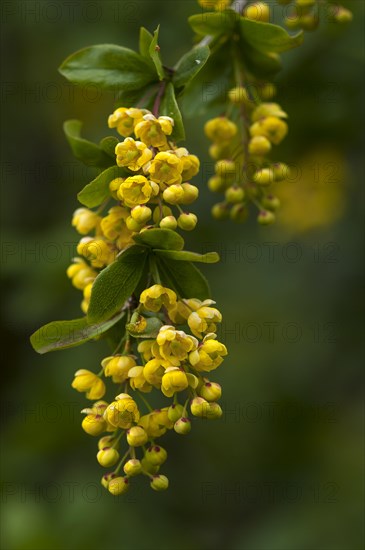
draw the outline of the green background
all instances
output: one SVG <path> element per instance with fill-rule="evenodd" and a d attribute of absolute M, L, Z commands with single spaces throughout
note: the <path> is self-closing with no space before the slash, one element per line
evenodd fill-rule
<path fill-rule="evenodd" d="M 97 140 L 108 134 L 106 118 L 112 109 L 113 98 L 90 90 L 75 90 L 57 74 L 57 67 L 69 53 L 93 43 L 117 43 L 136 48 L 139 25 L 152 30 L 161 22 L 160 47 L 166 63 L 172 65 L 190 47 L 192 36 L 185 18 L 200 9 L 191 1 L 3 2 L 2 169 L 2 244 L 3 304 L 2 353 L 2 512 L 1 547 L 5 550 L 145 549 L 212 550 L 357 550 L 363 547 L 362 368 L 361 328 L 362 318 L 363 171 L 361 158 L 363 30 L 363 9 L 361 1 L 349 3 L 355 14 L 353 23 L 339 32 L 321 22 L 318 32 L 306 35 L 302 49 L 284 54 L 284 69 L 278 79 L 278 100 L 289 113 L 290 134 L 276 154 L 280 160 L 294 163 L 313 150 L 331 149 L 347 174 L 344 181 L 330 180 L 321 184 L 339 189 L 343 214 L 327 213 L 329 222 L 302 232 L 294 224 L 260 228 L 253 219 L 244 225 L 214 222 L 208 214 L 215 199 L 206 189 L 204 174 L 210 167 L 202 125 L 209 115 L 186 121 L 187 147 L 202 159 L 202 173 L 195 179 L 202 193 L 194 210 L 199 216 L 198 229 L 186 238 L 189 248 L 200 252 L 217 249 L 223 262 L 204 268 L 225 321 L 220 334 L 231 354 L 212 377 L 223 385 L 223 419 L 214 422 L 196 421 L 189 437 L 168 434 L 163 443 L 170 455 L 163 471 L 171 479 L 168 493 L 153 493 L 142 478 L 125 497 L 113 498 L 98 485 L 102 472 L 95 460 L 96 442 L 80 429 L 80 410 L 86 401 L 69 386 L 77 368 L 97 370 L 99 361 L 108 351 L 99 343 L 44 356 L 35 355 L 27 339 L 45 321 L 78 317 L 80 296 L 64 275 L 78 238 L 68 222 L 77 204 L 75 195 L 94 174 L 73 160 L 61 129 L 64 119 L 81 118 L 87 137 Z M 311 216 L 311 207 L 299 193 L 301 204 L 295 206 L 302 217 Z M 306 185 L 300 179 L 289 185 Z"/>

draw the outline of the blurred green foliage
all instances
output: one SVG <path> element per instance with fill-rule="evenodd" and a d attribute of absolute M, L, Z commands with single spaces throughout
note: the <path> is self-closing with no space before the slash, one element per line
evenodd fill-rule
<path fill-rule="evenodd" d="M 312 226 L 304 232 L 294 226 L 257 227 L 254 220 L 243 226 L 216 223 L 208 213 L 215 199 L 206 189 L 207 144 L 202 131 L 204 117 L 186 121 L 189 151 L 200 155 L 204 166 L 197 180 L 202 192 L 196 208 L 200 228 L 187 238 L 187 248 L 199 252 L 217 249 L 223 262 L 204 269 L 225 320 L 221 334 L 231 353 L 214 378 L 223 385 L 224 418 L 213 423 L 195 421 L 191 435 L 182 438 L 170 433 L 164 441 L 170 455 L 164 472 L 170 477 L 171 490 L 159 495 L 140 482 L 123 498 L 113 498 L 97 484 L 102 473 L 95 460 L 96 442 L 80 430 L 80 413 L 85 401 L 69 385 L 77 368 L 96 368 L 108 349 L 99 343 L 45 356 L 36 356 L 27 339 L 38 326 L 55 318 L 78 318 L 80 295 L 64 276 L 78 238 L 68 223 L 76 206 L 76 193 L 95 175 L 72 158 L 61 128 L 64 119 L 83 119 L 85 135 L 97 141 L 107 134 L 106 117 L 112 111 L 113 97 L 95 91 L 73 89 L 56 71 L 67 54 L 92 43 L 117 43 L 136 48 L 141 24 L 153 31 L 160 22 L 160 45 L 167 63 L 174 64 L 192 43 L 186 16 L 200 11 L 195 1 L 81 1 L 70 2 L 26 1 L 3 2 L 2 17 L 6 32 L 3 36 L 2 219 L 3 328 L 1 334 L 3 358 L 2 409 L 2 549 L 7 550 L 161 549 L 218 550 L 357 550 L 363 547 L 362 371 L 361 324 L 363 319 L 361 302 L 363 177 L 361 145 L 363 34 L 363 2 L 347 2 L 355 17 L 350 27 L 339 30 L 321 24 L 317 33 L 307 34 L 302 48 L 283 54 L 284 69 L 278 78 L 278 99 L 290 116 L 290 135 L 281 147 L 280 160 L 291 163 L 322 147 L 333 150 L 348 172 L 342 186 L 343 213 L 323 227 Z"/>

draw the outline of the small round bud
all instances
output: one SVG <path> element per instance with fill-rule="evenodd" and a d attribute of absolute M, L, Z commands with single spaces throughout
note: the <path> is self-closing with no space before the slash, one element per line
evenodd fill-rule
<path fill-rule="evenodd" d="M 141 465 L 144 473 L 152 474 L 156 474 L 159 470 L 160 467 L 157 465 L 155 465 L 150 462 L 144 457 L 141 461 Z"/>
<path fill-rule="evenodd" d="M 152 212 L 150 208 L 146 206 L 142 205 L 139 205 L 134 207 L 131 211 L 131 216 L 136 222 L 140 224 L 144 224 L 151 218 L 152 214 Z"/>
<path fill-rule="evenodd" d="M 273 164 L 271 168 L 272 168 L 274 175 L 275 181 L 282 181 L 288 178 L 290 174 L 290 167 L 283 163 L 276 163 L 274 164 Z"/>
<path fill-rule="evenodd" d="M 167 477 L 163 475 L 154 475 L 150 485 L 152 489 L 153 489 L 157 491 L 162 491 L 167 489 L 169 485 L 169 481 Z"/>
<path fill-rule="evenodd" d="M 172 211 L 169 207 L 164 205 L 163 207 L 157 206 L 154 210 L 153 215 L 153 219 L 154 223 L 158 223 L 162 218 L 172 215 Z"/>
<path fill-rule="evenodd" d="M 254 137 L 250 139 L 248 148 L 250 154 L 255 155 L 262 156 L 267 154 L 271 149 L 271 144 L 269 140 L 265 137 L 263 136 L 254 136 Z"/>
<path fill-rule="evenodd" d="M 167 453 L 165 449 L 159 446 L 155 445 L 148 448 L 146 454 L 145 452 L 145 457 L 147 461 L 156 466 L 160 466 L 161 465 L 166 461 L 167 457 Z"/>
<path fill-rule="evenodd" d="M 273 98 L 276 94 L 276 86 L 272 83 L 265 83 L 259 88 L 259 92 L 262 99 L 262 100 L 267 101 Z"/>
<path fill-rule="evenodd" d="M 134 476 L 139 475 L 142 471 L 142 466 L 140 460 L 136 459 L 130 459 L 124 464 L 123 469 L 126 475 L 130 476 Z"/>
<path fill-rule="evenodd" d="M 130 231 L 139 232 L 143 225 L 138 222 L 130 216 L 126 219 L 126 225 L 127 227 Z"/>
<path fill-rule="evenodd" d="M 108 485 L 108 489 L 111 494 L 116 495 L 114 496 L 123 494 L 127 492 L 129 488 L 129 482 L 127 477 L 116 477 L 113 479 L 111 479 Z"/>
<path fill-rule="evenodd" d="M 174 184 L 165 189 L 163 193 L 163 198 L 167 203 L 172 204 L 180 204 L 182 201 L 184 197 L 184 190 L 181 184 Z"/>
<path fill-rule="evenodd" d="M 184 407 L 180 404 L 172 404 L 169 408 L 167 414 L 170 421 L 175 422 L 180 418 L 181 418 L 184 410 Z"/>
<path fill-rule="evenodd" d="M 183 183 L 182 186 L 184 193 L 183 199 L 180 204 L 190 204 L 195 201 L 198 197 L 199 193 L 199 189 L 195 186 L 189 183 Z"/>
<path fill-rule="evenodd" d="M 113 448 L 109 447 L 106 447 L 106 448 L 99 450 L 97 454 L 97 459 L 100 465 L 104 467 L 110 467 L 116 464 L 116 463 L 119 459 L 119 454 L 117 450 Z"/>
<path fill-rule="evenodd" d="M 230 218 L 234 221 L 238 223 L 242 223 L 246 221 L 248 217 L 249 213 L 249 211 L 246 205 L 244 204 L 237 204 L 232 207 L 232 208 L 230 212 Z"/>
<path fill-rule="evenodd" d="M 171 216 L 167 216 L 162 219 L 159 224 L 160 227 L 164 229 L 166 229 L 175 230 L 177 226 L 177 222 L 176 218 L 172 215 Z"/>
<path fill-rule="evenodd" d="M 209 402 L 209 409 L 207 417 L 210 419 L 217 419 L 221 417 L 223 413 L 223 412 L 219 404 L 215 402 L 211 402 L 210 404 Z"/>
<path fill-rule="evenodd" d="M 237 167 L 235 162 L 231 160 L 220 160 L 215 164 L 215 168 L 216 174 L 224 178 L 231 178 L 235 176 L 236 174 Z"/>
<path fill-rule="evenodd" d="M 266 209 L 275 211 L 276 210 L 280 207 L 280 201 L 276 196 L 272 195 L 267 195 L 261 200 L 262 204 Z"/>
<path fill-rule="evenodd" d="M 184 230 L 189 231 L 193 230 L 196 226 L 197 222 L 197 217 L 195 214 L 191 213 L 182 213 L 178 218 L 177 222 L 179 227 Z"/>
<path fill-rule="evenodd" d="M 219 143 L 221 144 L 212 144 L 209 148 L 209 153 L 210 157 L 214 160 L 217 160 L 225 158 L 228 154 L 229 150 L 229 146 L 223 143 Z"/>
<path fill-rule="evenodd" d="M 218 383 L 212 382 L 205 382 L 201 387 L 199 391 L 199 395 L 207 401 L 209 402 L 213 402 L 219 399 L 220 399 L 222 392 L 221 387 Z"/>
<path fill-rule="evenodd" d="M 287 28 L 294 30 L 298 29 L 300 26 L 300 19 L 298 15 L 296 14 L 291 15 L 293 16 L 289 16 L 284 18 L 284 23 Z"/>
<path fill-rule="evenodd" d="M 215 219 L 221 220 L 226 219 L 229 217 L 229 208 L 227 204 L 225 203 L 218 203 L 213 206 L 211 211 L 212 215 Z"/>
<path fill-rule="evenodd" d="M 191 413 L 195 416 L 200 417 L 204 417 L 205 419 L 208 415 L 209 408 L 209 404 L 204 398 L 200 397 L 196 397 L 191 401 L 190 406 Z"/>
<path fill-rule="evenodd" d="M 174 425 L 174 429 L 178 434 L 182 434 L 183 435 L 188 434 L 191 430 L 191 422 L 188 418 L 184 417 L 182 417 L 176 421 Z"/>
<path fill-rule="evenodd" d="M 224 182 L 220 176 L 212 176 L 208 181 L 208 188 L 213 192 L 221 192 L 225 190 L 226 186 L 225 182 Z"/>
<path fill-rule="evenodd" d="M 255 105 L 255 99 L 258 98 L 257 95 L 256 90 L 250 90 L 250 93 L 245 87 L 239 86 L 241 87 L 236 87 L 232 89 L 228 92 L 228 97 L 230 101 L 234 104 L 243 104 L 249 107 L 253 108 Z"/>
<path fill-rule="evenodd" d="M 264 168 L 255 172 L 253 178 L 255 182 L 256 183 L 260 185 L 265 186 L 272 184 L 274 181 L 274 173 L 272 169 L 270 168 Z"/>
<path fill-rule="evenodd" d="M 109 483 L 112 479 L 116 477 L 116 474 L 112 473 L 107 473 L 109 474 L 104 474 L 101 479 L 101 483 L 104 488 L 108 488 Z"/>
<path fill-rule="evenodd" d="M 335 13 L 333 15 L 333 20 L 338 23 L 345 24 L 351 22 L 353 18 L 353 15 L 351 11 L 341 6 L 338 6 L 334 9 L 336 9 Z"/>
<path fill-rule="evenodd" d="M 269 225 L 275 222 L 275 215 L 271 212 L 267 210 L 264 210 L 260 212 L 257 218 L 257 221 L 262 225 Z"/>
<path fill-rule="evenodd" d="M 90 435 L 94 436 L 98 436 L 106 430 L 107 425 L 102 415 L 89 414 L 82 420 L 82 427 L 84 431 Z"/>
<path fill-rule="evenodd" d="M 124 181 L 124 178 L 115 178 L 115 179 L 111 181 L 109 185 L 109 189 L 111 194 L 114 199 L 119 200 L 118 197 L 117 193 L 121 185 Z"/>
<path fill-rule="evenodd" d="M 134 426 L 127 431 L 127 441 L 129 445 L 135 447 L 143 445 L 148 441 L 148 436 L 145 430 L 140 426 Z"/>
<path fill-rule="evenodd" d="M 115 440 L 114 436 L 110 435 L 109 435 L 101 438 L 98 442 L 98 449 L 101 450 L 107 447 L 112 447 L 113 444 Z"/>
<path fill-rule="evenodd" d="M 257 2 L 250 5 L 244 10 L 243 14 L 247 19 L 264 22 L 268 22 L 270 18 L 270 9 L 267 3 L 261 2 Z"/>
<path fill-rule="evenodd" d="M 299 21 L 301 29 L 308 31 L 312 31 L 316 30 L 319 24 L 319 20 L 318 16 L 310 14 L 305 14 L 300 17 L 300 21 Z"/>
<path fill-rule="evenodd" d="M 237 186 L 239 185 L 235 185 L 228 188 L 225 193 L 226 202 L 234 204 L 239 203 L 244 199 L 245 193 L 242 187 Z"/>

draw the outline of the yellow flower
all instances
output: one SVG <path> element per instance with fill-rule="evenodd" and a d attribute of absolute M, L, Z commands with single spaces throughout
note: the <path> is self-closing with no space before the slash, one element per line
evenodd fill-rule
<path fill-rule="evenodd" d="M 120 237 L 123 235 L 127 241 L 131 239 L 131 233 L 127 230 L 125 222 L 129 215 L 129 211 L 125 208 L 120 206 L 114 206 L 108 211 L 108 215 L 102 218 L 100 225 L 103 235 L 109 240 L 113 241 Z"/>
<path fill-rule="evenodd" d="M 153 193 L 153 189 L 150 182 L 147 179 L 147 178 L 141 175 L 138 175 L 127 178 L 121 185 L 117 193 L 119 199 L 123 201 L 125 205 L 131 208 L 138 205 L 147 203 L 150 199 Z"/>
<path fill-rule="evenodd" d="M 136 366 L 131 368 L 128 374 L 130 380 L 130 384 L 133 390 L 139 390 L 145 393 L 152 391 L 152 386 L 148 382 L 144 376 L 144 368 L 141 366 Z"/>
<path fill-rule="evenodd" d="M 182 160 L 183 164 L 182 179 L 185 181 L 189 180 L 193 177 L 198 174 L 200 167 L 200 161 L 198 157 L 194 155 L 190 155 L 187 149 L 182 147 L 175 150 L 175 154 Z"/>
<path fill-rule="evenodd" d="M 156 358 L 161 358 L 161 364 L 167 368 L 172 366 L 179 367 L 182 362 L 187 359 L 189 353 L 197 349 L 198 343 L 197 339 L 192 336 L 188 335 L 183 331 L 176 330 L 173 326 L 166 325 L 161 327 L 158 335 L 156 341 L 152 348 L 152 352 Z"/>
<path fill-rule="evenodd" d="M 176 304 L 175 304 L 168 308 L 168 313 L 169 317 L 175 325 L 176 324 L 184 324 L 188 318 L 191 313 L 191 309 L 186 305 L 185 300 L 183 301 L 177 301 Z"/>
<path fill-rule="evenodd" d="M 105 420 L 112 426 L 115 428 L 129 429 L 133 424 L 139 422 L 140 414 L 137 405 L 133 399 L 127 394 L 122 393 L 116 397 L 116 401 L 112 402 L 105 411 L 104 416 Z"/>
<path fill-rule="evenodd" d="M 74 286 L 80 290 L 82 290 L 91 282 L 96 278 L 97 272 L 93 269 L 81 258 L 74 258 L 74 263 L 69 266 L 67 270 L 67 275 L 72 281 L 73 286 Z"/>
<path fill-rule="evenodd" d="M 97 436 L 103 432 L 107 430 L 107 424 L 103 417 L 103 413 L 108 405 L 105 401 L 98 401 L 90 408 L 84 409 L 80 412 L 87 414 L 87 416 L 83 419 L 82 423 L 82 427 L 86 433 L 90 435 Z"/>
<path fill-rule="evenodd" d="M 250 133 L 252 137 L 257 136 L 263 136 L 267 138 L 270 142 L 277 145 L 283 140 L 286 135 L 288 131 L 288 127 L 286 123 L 275 116 L 269 116 L 256 122 L 250 127 Z"/>
<path fill-rule="evenodd" d="M 144 111 L 138 109 L 132 108 L 129 109 L 122 107 L 115 110 L 113 114 L 109 116 L 108 121 L 108 128 L 116 128 L 118 133 L 124 137 L 129 137 L 134 131 L 135 125 L 142 120 Z"/>
<path fill-rule="evenodd" d="M 82 310 L 85 314 L 87 313 L 90 302 L 92 289 L 93 284 L 91 281 L 83 290 L 83 300 L 81 304 L 81 308 Z"/>
<path fill-rule="evenodd" d="M 135 141 L 132 137 L 128 137 L 122 142 L 117 144 L 115 149 L 115 153 L 117 156 L 117 165 L 121 167 L 126 167 L 132 171 L 137 171 L 142 168 L 142 166 L 151 160 L 152 156 L 152 151 L 143 143 L 139 141 Z"/>
<path fill-rule="evenodd" d="M 172 429 L 174 424 L 168 417 L 168 407 L 164 407 L 163 409 L 159 409 L 155 410 L 148 414 L 141 417 L 139 421 L 139 425 L 143 427 L 147 433 L 149 438 L 153 439 L 154 438 L 161 437 L 168 429 Z"/>
<path fill-rule="evenodd" d="M 150 311 L 157 312 L 163 307 L 172 307 L 176 303 L 177 297 L 175 292 L 158 284 L 155 284 L 142 292 L 140 296 L 140 302 L 146 309 Z"/>
<path fill-rule="evenodd" d="M 105 376 L 112 377 L 112 381 L 115 383 L 123 383 L 128 377 L 128 373 L 130 369 L 136 365 L 136 363 L 132 356 L 125 355 L 115 355 L 104 358 L 101 363 L 102 367 L 103 367 Z"/>
<path fill-rule="evenodd" d="M 207 137 L 213 141 L 217 143 L 222 142 L 229 140 L 234 137 L 237 133 L 237 128 L 236 124 L 225 117 L 218 117 L 208 121 L 205 125 L 204 129 Z"/>
<path fill-rule="evenodd" d="M 252 114 L 251 118 L 254 123 L 266 117 L 271 116 L 279 118 L 287 118 L 287 114 L 282 110 L 279 104 L 275 103 L 262 103 L 257 107 L 256 107 Z"/>
<path fill-rule="evenodd" d="M 101 239 L 94 239 L 90 237 L 84 237 L 77 246 L 77 252 L 88 260 L 89 260 L 92 266 L 99 268 L 103 267 L 113 262 L 115 257 L 115 253 L 111 244 L 108 243 Z"/>
<path fill-rule="evenodd" d="M 221 11 L 225 9 L 231 4 L 231 0 L 198 0 L 198 2 L 203 8 L 208 9 L 213 9 Z"/>
<path fill-rule="evenodd" d="M 155 340 L 148 340 L 146 339 L 139 343 L 137 347 L 138 352 L 140 353 L 144 360 L 145 361 L 149 361 L 153 356 L 152 351 L 152 347 L 155 342 Z"/>
<path fill-rule="evenodd" d="M 167 143 L 166 135 L 171 135 L 173 128 L 174 122 L 172 118 L 165 116 L 161 116 L 157 119 L 151 114 L 143 115 L 143 120 L 137 123 L 134 130 L 137 138 L 140 138 L 148 147 L 152 146 L 157 148 L 166 147 Z"/>
<path fill-rule="evenodd" d="M 210 307 L 204 306 L 195 311 L 191 313 L 188 319 L 188 324 L 193 334 L 199 338 L 201 338 L 203 333 L 211 332 L 215 332 L 216 328 L 215 323 L 222 321 L 222 316 L 218 309 Z"/>
<path fill-rule="evenodd" d="M 146 432 L 143 427 L 139 426 L 134 426 L 128 430 L 127 435 L 127 441 L 129 445 L 135 447 L 144 445 L 148 440 L 148 436 Z"/>
<path fill-rule="evenodd" d="M 188 379 L 186 373 L 182 369 L 175 367 L 170 367 L 166 369 L 165 373 L 162 378 L 161 386 L 161 390 L 166 397 L 171 397 L 177 392 L 185 390 L 189 385 Z"/>
<path fill-rule="evenodd" d="M 155 358 L 150 360 L 145 364 L 143 372 L 145 379 L 152 385 L 157 386 L 161 385 L 162 378 L 165 372 L 165 370 L 158 359 Z"/>
<path fill-rule="evenodd" d="M 75 377 L 72 383 L 72 387 L 79 392 L 86 392 L 86 398 L 93 400 L 97 399 L 101 399 L 104 395 L 106 390 L 105 385 L 102 379 L 94 373 L 89 370 L 81 369 L 75 372 Z"/>
<path fill-rule="evenodd" d="M 117 191 L 118 191 L 120 186 L 123 182 L 126 179 L 124 178 L 119 177 L 114 179 L 109 183 L 109 190 L 111 194 L 111 195 L 114 199 L 118 200 Z"/>
<path fill-rule="evenodd" d="M 72 224 L 80 234 L 86 235 L 91 231 L 99 224 L 100 218 L 96 213 L 86 208 L 79 208 L 74 212 L 72 220 Z"/>
<path fill-rule="evenodd" d="M 267 154 L 271 149 L 271 144 L 269 140 L 265 137 L 263 136 L 254 136 L 249 142 L 249 153 L 253 155 L 257 155 L 261 156 Z"/>
<path fill-rule="evenodd" d="M 149 166 L 148 170 L 152 180 L 161 185 L 165 185 L 180 184 L 182 181 L 183 162 L 176 155 L 169 152 L 159 152 Z"/>
<path fill-rule="evenodd" d="M 193 351 L 189 354 L 189 361 L 194 368 L 199 371 L 206 371 L 208 372 L 217 368 L 223 361 L 222 357 L 227 355 L 227 349 L 223 344 L 214 339 L 216 335 L 207 335 L 201 345 L 197 350 Z"/>

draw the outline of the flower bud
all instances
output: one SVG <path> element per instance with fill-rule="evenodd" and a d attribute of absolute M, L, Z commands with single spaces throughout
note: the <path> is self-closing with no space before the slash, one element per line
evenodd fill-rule
<path fill-rule="evenodd" d="M 153 215 L 153 219 L 154 223 L 158 223 L 164 217 L 172 215 L 172 211 L 169 207 L 164 205 L 163 207 L 157 206 L 154 210 Z"/>
<path fill-rule="evenodd" d="M 97 455 L 97 459 L 100 465 L 104 467 L 110 467 L 116 464 L 116 463 L 119 459 L 119 452 L 115 449 L 111 447 L 106 447 L 98 451 Z"/>
<path fill-rule="evenodd" d="M 257 221 L 262 225 L 269 225 L 275 222 L 275 215 L 271 212 L 267 210 L 264 210 L 260 212 L 257 218 Z"/>
<path fill-rule="evenodd" d="M 175 422 L 180 418 L 181 418 L 184 410 L 184 407 L 180 404 L 172 404 L 169 408 L 167 414 L 170 421 Z"/>
<path fill-rule="evenodd" d="M 215 219 L 222 220 L 228 218 L 229 214 L 229 209 L 227 204 L 225 203 L 218 203 L 213 206 L 211 211 L 212 215 Z"/>
<path fill-rule="evenodd" d="M 136 459 L 129 459 L 124 465 L 123 469 L 125 473 L 129 476 L 134 476 L 139 475 L 142 471 L 142 466 L 140 460 Z"/>
<path fill-rule="evenodd" d="M 116 178 L 112 180 L 109 185 L 109 189 L 111 194 L 114 199 L 119 200 L 118 197 L 117 193 L 121 185 L 124 181 L 124 178 Z"/>
<path fill-rule="evenodd" d="M 242 223 L 246 221 L 248 217 L 249 213 L 249 211 L 246 205 L 242 203 L 240 204 L 234 204 L 230 212 L 230 218 L 234 221 L 238 223 Z"/>
<path fill-rule="evenodd" d="M 319 17 L 313 14 L 305 14 L 300 17 L 300 21 L 299 21 L 301 29 L 308 31 L 312 31 L 316 30 L 319 24 Z"/>
<path fill-rule="evenodd" d="M 152 212 L 150 208 L 144 205 L 139 205 L 134 207 L 131 211 L 131 217 L 139 224 L 145 224 L 151 217 L 152 216 Z"/>
<path fill-rule="evenodd" d="M 174 426 L 174 430 L 179 434 L 183 435 L 188 434 L 191 430 L 191 422 L 188 418 L 184 417 L 182 417 L 175 422 Z"/>
<path fill-rule="evenodd" d="M 182 213 L 178 218 L 177 222 L 179 227 L 184 230 L 189 231 L 193 230 L 196 226 L 197 222 L 197 217 L 195 214 L 191 213 Z"/>
<path fill-rule="evenodd" d="M 239 203 L 244 199 L 245 193 L 242 187 L 237 186 L 239 185 L 235 185 L 228 188 L 225 193 L 226 202 L 234 204 Z"/>
<path fill-rule="evenodd" d="M 221 417 L 223 413 L 223 412 L 219 404 L 215 402 L 211 402 L 210 404 L 209 402 L 209 410 L 207 416 L 208 419 L 217 419 Z"/>
<path fill-rule="evenodd" d="M 175 230 L 177 226 L 177 221 L 175 217 L 171 215 L 172 216 L 167 216 L 162 219 L 159 224 L 160 227 L 164 229 L 166 229 Z"/>
<path fill-rule="evenodd" d="M 267 101 L 273 98 L 276 94 L 276 86 L 272 83 L 264 83 L 259 89 L 259 93 L 262 99 L 262 100 Z"/>
<path fill-rule="evenodd" d="M 184 190 L 181 184 L 174 184 L 165 189 L 163 193 L 163 198 L 167 203 L 172 204 L 180 204 L 182 201 L 184 197 Z"/>
<path fill-rule="evenodd" d="M 201 397 L 196 397 L 191 401 L 190 408 L 191 412 L 194 416 L 201 417 L 207 417 L 208 415 L 209 408 L 209 404 L 206 400 Z"/>
<path fill-rule="evenodd" d="M 263 186 L 270 185 L 274 180 L 274 173 L 272 169 L 270 168 L 264 168 L 255 172 L 253 178 L 256 183 Z"/>
<path fill-rule="evenodd" d="M 237 167 L 235 162 L 231 160 L 220 160 L 215 164 L 215 168 L 216 174 L 224 178 L 232 178 L 236 175 Z"/>
<path fill-rule="evenodd" d="M 220 176 L 212 176 L 208 181 L 208 188 L 213 192 L 221 192 L 225 190 L 226 186 L 225 182 L 224 182 Z"/>
<path fill-rule="evenodd" d="M 275 181 L 282 181 L 288 178 L 290 174 L 290 170 L 289 166 L 284 163 L 276 163 L 272 165 L 272 169 L 274 174 Z"/>
<path fill-rule="evenodd" d="M 353 18 L 353 15 L 351 11 L 341 6 L 337 6 L 337 8 L 335 14 L 333 14 L 333 18 L 335 22 L 339 23 L 344 24 L 351 22 Z"/>
<path fill-rule="evenodd" d="M 101 450 L 107 447 L 112 447 L 113 444 L 115 440 L 115 437 L 111 435 L 109 435 L 102 437 L 98 442 L 98 449 Z"/>
<path fill-rule="evenodd" d="M 108 473 L 103 475 L 101 479 L 101 483 L 104 488 L 108 488 L 109 484 L 109 483 L 112 479 L 116 477 L 116 473 L 115 475 L 112 471 L 112 473 Z"/>
<path fill-rule="evenodd" d="M 154 475 L 150 485 L 152 489 L 156 490 L 157 491 L 162 491 L 167 489 L 169 484 L 169 481 L 167 477 L 163 475 Z"/>
<path fill-rule="evenodd" d="M 269 210 L 277 210 L 280 206 L 280 201 L 276 196 L 272 195 L 268 195 L 263 198 L 261 202 L 263 206 Z"/>
<path fill-rule="evenodd" d="M 127 440 L 128 444 L 134 447 L 140 446 L 145 444 L 148 440 L 148 436 L 145 430 L 140 426 L 134 426 L 127 431 Z"/>
<path fill-rule="evenodd" d="M 196 200 L 199 194 L 199 189 L 195 186 L 189 183 L 183 183 L 182 186 L 184 193 L 183 199 L 180 204 L 190 204 Z"/>
<path fill-rule="evenodd" d="M 261 2 L 257 2 L 250 5 L 244 10 L 243 14 L 247 19 L 264 22 L 269 22 L 270 16 L 270 9 L 267 3 Z"/>
<path fill-rule="evenodd" d="M 150 447 L 149 447 L 146 453 L 145 452 L 145 457 L 147 461 L 156 466 L 160 466 L 161 465 L 166 461 L 167 457 L 167 453 L 165 449 L 159 446 L 155 445 Z"/>
<path fill-rule="evenodd" d="M 141 464 L 143 471 L 143 473 L 152 474 L 156 474 L 159 470 L 160 467 L 157 465 L 150 463 L 145 457 L 141 459 Z"/>
<path fill-rule="evenodd" d="M 206 382 L 200 387 L 199 391 L 199 395 L 207 401 L 212 402 L 217 401 L 221 396 L 222 392 L 221 387 L 218 383 L 212 382 Z"/>
<path fill-rule="evenodd" d="M 247 107 L 255 107 L 255 99 L 258 98 L 255 90 L 250 90 L 250 92 L 245 88 L 241 86 L 231 89 L 228 93 L 228 97 L 231 102 L 235 104 L 243 104 Z"/>
<path fill-rule="evenodd" d="M 255 155 L 262 156 L 267 154 L 271 149 L 271 144 L 269 140 L 265 137 L 263 136 L 254 136 L 254 137 L 250 139 L 248 149 L 249 147 L 249 153 L 253 155 Z"/>
<path fill-rule="evenodd" d="M 82 420 L 82 427 L 84 431 L 90 435 L 94 436 L 98 436 L 106 430 L 107 424 L 104 419 L 102 415 L 89 414 Z"/>
<path fill-rule="evenodd" d="M 131 216 L 129 216 L 126 220 L 126 225 L 129 230 L 135 232 L 139 232 L 143 225 L 138 222 Z"/>
<path fill-rule="evenodd" d="M 108 485 L 108 489 L 111 494 L 116 495 L 114 496 L 123 494 L 127 492 L 129 488 L 129 482 L 127 477 L 116 477 L 112 479 L 111 479 Z"/>

